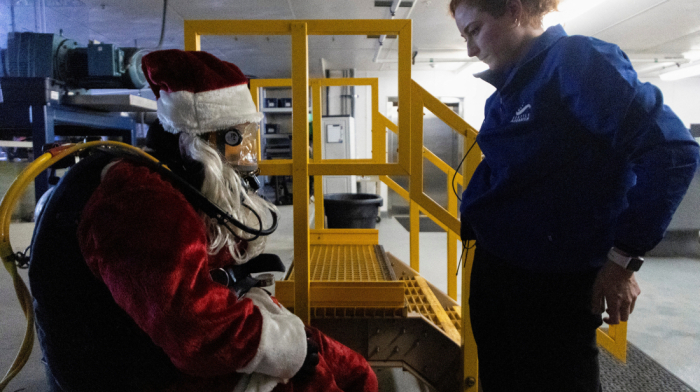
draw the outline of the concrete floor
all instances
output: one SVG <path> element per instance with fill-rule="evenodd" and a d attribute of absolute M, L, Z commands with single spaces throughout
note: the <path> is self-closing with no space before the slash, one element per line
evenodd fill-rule
<path fill-rule="evenodd" d="M 693 388 L 700 391 L 700 296 L 700 260 L 685 258 L 656 258 L 649 258 L 637 276 L 642 290 L 642 294 L 630 319 L 628 337 L 631 342 Z M 4 374 L 14 358 L 24 333 L 25 320 L 18 303 L 8 274 L 0 271 L 0 374 Z M 446 291 L 446 235 L 442 233 L 421 233 L 421 274 L 438 287 Z M 393 218 L 384 218 L 378 225 L 380 240 L 385 249 L 404 261 L 409 262 L 409 233 Z M 41 392 L 47 390 L 40 360 L 39 347 L 35 344 L 33 353 L 27 365 L 8 386 L 5 391 Z M 282 217 L 278 231 L 270 237 L 267 251 L 279 254 L 287 266 L 291 262 L 293 249 L 291 206 L 280 207 Z M 427 389 L 412 377 L 399 370 L 383 370 L 378 372 L 382 391 L 422 391 Z M 23 250 L 28 246 L 33 228 L 31 223 L 12 224 L 10 232 L 14 250 Z M 26 279 L 26 270 L 21 274 Z"/>

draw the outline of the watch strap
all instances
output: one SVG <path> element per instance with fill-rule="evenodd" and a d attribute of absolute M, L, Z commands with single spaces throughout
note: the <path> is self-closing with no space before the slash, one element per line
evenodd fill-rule
<path fill-rule="evenodd" d="M 607 257 L 616 264 L 625 269 L 633 271 L 638 271 L 643 263 L 643 258 L 639 257 L 629 256 L 623 254 L 614 247 L 612 247 L 608 253 Z"/>

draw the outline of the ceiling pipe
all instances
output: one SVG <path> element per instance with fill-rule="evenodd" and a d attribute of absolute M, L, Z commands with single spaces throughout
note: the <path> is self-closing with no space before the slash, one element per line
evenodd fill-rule
<path fill-rule="evenodd" d="M 402 0 L 393 0 L 392 4 L 390 7 L 391 18 L 393 19 L 395 16 L 396 11 L 400 5 L 400 4 Z"/>
<path fill-rule="evenodd" d="M 425 58 L 421 59 L 417 58 L 413 60 L 413 64 L 424 63 L 452 63 L 456 62 L 461 63 L 470 63 L 475 62 L 469 59 L 457 58 Z M 397 63 L 399 59 L 379 59 L 375 62 L 380 63 Z"/>
<path fill-rule="evenodd" d="M 379 56 L 383 47 L 384 41 L 386 39 L 386 35 L 380 35 L 379 40 L 379 45 L 377 49 L 373 58 L 373 62 L 378 63 L 383 62 L 379 58 Z M 402 1 L 403 0 L 393 0 L 390 9 L 391 18 L 392 21 L 395 17 L 396 12 Z M 407 14 L 404 19 L 409 19 L 412 12 L 418 0 L 413 0 L 410 8 Z"/>
<path fill-rule="evenodd" d="M 669 64 L 667 63 L 678 63 L 682 64 L 690 61 L 686 58 L 681 56 L 680 57 L 676 56 L 672 57 L 647 57 L 631 58 L 630 61 L 634 63 L 642 63 L 644 64 L 653 63 L 652 67 L 656 67 L 660 68 Z M 430 58 L 415 58 L 413 63 L 441 63 L 460 62 L 469 64 L 471 63 L 478 62 L 478 60 L 469 58 L 448 58 L 432 57 Z M 390 59 L 376 59 L 376 63 L 397 63 L 399 58 L 392 58 Z M 454 50 L 450 51 L 443 51 L 453 54 L 456 52 L 466 52 L 466 50 Z M 442 52 L 440 51 L 433 51 L 433 53 L 438 52 Z"/>
<path fill-rule="evenodd" d="M 687 58 L 683 56 L 667 56 L 651 55 L 653 56 L 637 55 L 641 57 L 634 57 L 630 58 L 630 62 L 637 63 L 655 63 L 676 62 L 680 62 L 687 61 Z"/>
<path fill-rule="evenodd" d="M 653 64 L 647 64 L 650 62 L 641 62 L 645 64 L 639 67 L 635 67 L 635 71 L 639 74 L 643 74 L 658 71 L 663 71 L 670 67 L 676 67 L 690 62 L 690 60 L 683 58 L 674 58 L 672 59 L 661 59 L 657 62 L 653 62 Z"/>
<path fill-rule="evenodd" d="M 11 27 L 13 34 L 16 30 L 15 13 L 15 1 L 10 1 L 10 5 L 11 21 Z"/>
<path fill-rule="evenodd" d="M 688 64 L 687 66 L 682 66 L 679 64 L 677 64 L 676 69 L 668 72 L 661 73 L 659 76 L 661 80 L 668 81 L 673 81 L 687 78 L 692 77 L 700 76 L 700 61 Z"/>
<path fill-rule="evenodd" d="M 46 15 L 45 10 L 46 6 L 44 0 L 34 0 L 35 27 L 35 32 L 42 33 L 46 33 Z"/>
<path fill-rule="evenodd" d="M 374 62 L 378 62 L 378 58 L 381 52 L 386 35 L 384 34 L 380 36 L 378 41 L 379 45 L 373 59 Z M 391 5 L 390 8 L 390 13 L 391 15 L 390 19 L 393 20 L 395 16 L 396 11 L 398 8 L 402 0 L 393 0 Z"/>

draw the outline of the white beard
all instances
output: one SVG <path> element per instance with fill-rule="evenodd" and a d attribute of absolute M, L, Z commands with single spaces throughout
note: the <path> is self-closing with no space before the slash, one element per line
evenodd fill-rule
<path fill-rule="evenodd" d="M 274 205 L 255 194 L 246 192 L 240 177 L 233 168 L 224 161 L 218 151 L 199 138 L 182 132 L 180 138 L 181 153 L 189 158 L 202 163 L 204 168 L 204 179 L 201 191 L 203 195 L 226 212 L 245 225 L 253 229 L 261 229 L 270 227 L 269 209 L 278 214 L 278 210 Z M 226 246 L 237 264 L 242 264 L 263 252 L 266 242 L 266 236 L 261 236 L 252 241 L 246 240 L 254 236 L 230 225 L 235 235 L 229 230 L 214 219 L 203 213 L 201 215 L 207 228 L 210 254 L 217 254 Z M 263 227 L 261 228 L 258 219 L 252 211 L 245 206 L 252 208 L 262 221 Z M 243 239 L 248 246 L 237 246 Z"/>

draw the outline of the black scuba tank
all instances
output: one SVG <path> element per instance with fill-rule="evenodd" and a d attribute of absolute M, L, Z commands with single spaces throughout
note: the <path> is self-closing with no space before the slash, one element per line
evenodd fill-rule
<path fill-rule="evenodd" d="M 114 159 L 113 155 L 98 152 L 86 157 L 67 171 L 54 190 L 36 223 L 31 249 L 29 279 L 34 299 L 37 332 L 49 373 L 62 391 L 133 391 L 161 389 L 178 378 L 178 371 L 161 348 L 156 345 L 115 302 L 105 284 L 97 279 L 88 268 L 79 247 L 77 233 L 81 212 L 100 182 L 102 169 Z"/>

